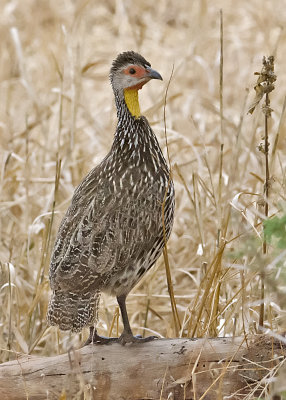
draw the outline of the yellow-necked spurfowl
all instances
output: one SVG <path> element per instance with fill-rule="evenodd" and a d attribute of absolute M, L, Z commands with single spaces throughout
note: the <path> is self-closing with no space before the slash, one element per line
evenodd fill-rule
<path fill-rule="evenodd" d="M 145 338 L 134 337 L 129 322 L 126 307 L 126 296 L 146 272 L 151 268 L 162 252 L 165 240 L 169 238 L 173 224 L 175 199 L 173 184 L 168 167 L 157 140 L 146 118 L 140 114 L 138 92 L 150 79 L 163 79 L 142 56 L 132 51 L 119 54 L 111 66 L 110 78 L 116 101 L 118 122 L 111 150 L 99 165 L 92 169 L 76 189 L 71 204 L 62 221 L 57 236 L 52 255 L 49 275 L 52 292 L 47 317 L 49 325 L 58 325 L 61 330 L 79 331 L 86 326 L 90 326 L 90 335 L 87 343 L 106 343 L 116 340 L 123 344 L 131 342 L 143 342 L 151 340 L 153 336 Z M 93 326 L 96 319 L 100 292 L 105 292 L 117 297 L 125 329 L 119 338 L 104 338 L 99 336 Z"/>

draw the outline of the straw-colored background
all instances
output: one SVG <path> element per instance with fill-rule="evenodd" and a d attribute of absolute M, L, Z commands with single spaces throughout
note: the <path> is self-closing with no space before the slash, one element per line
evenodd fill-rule
<path fill-rule="evenodd" d="M 88 171 L 101 160 L 110 148 L 116 124 L 116 113 L 112 91 L 108 79 L 110 64 L 119 52 L 132 49 L 141 53 L 163 77 L 164 81 L 151 81 L 140 93 L 141 110 L 147 116 L 165 152 L 163 109 L 166 87 L 174 64 L 174 73 L 169 89 L 166 110 L 167 134 L 176 190 L 176 220 L 168 247 L 173 286 L 182 329 L 176 332 L 166 281 L 165 265 L 162 257 L 129 296 L 127 304 L 133 332 L 148 335 L 150 331 L 166 337 L 193 334 L 197 336 L 238 335 L 257 332 L 260 297 L 258 271 L 275 258 L 270 255 L 265 261 L 261 254 L 261 220 L 257 212 L 263 191 L 265 157 L 257 148 L 264 134 L 264 119 L 260 106 L 252 116 L 247 114 L 247 108 L 254 97 L 255 71 L 260 71 L 262 56 L 275 54 L 275 71 L 278 77 L 275 91 L 271 95 L 272 119 L 270 125 L 270 152 L 280 123 L 286 84 L 286 34 L 282 28 L 286 26 L 286 1 L 223 1 L 111 0 L 103 1 L 13 0 L 1 2 L 0 27 L 1 42 L 0 65 L 1 202 L 0 206 L 1 262 L 0 300 L 2 308 L 0 319 L 2 361 L 14 356 L 8 350 L 48 355 L 66 351 L 72 345 L 78 346 L 88 333 L 84 331 L 82 336 L 59 332 L 56 328 L 46 329 L 45 315 L 49 296 L 48 272 L 51 249 L 59 222 L 70 201 L 74 189 Z M 267 266 L 265 302 L 265 326 L 277 331 L 283 329 L 283 314 L 278 293 L 286 283 L 279 276 L 278 266 Z M 277 211 L 279 202 L 285 200 L 285 122 L 282 121 L 277 149 L 271 160 L 270 216 Z M 102 296 L 98 327 L 101 334 L 108 335 L 116 308 L 116 299 Z M 223 120 L 221 125 L 219 94 L 220 46 L 220 7 L 223 11 L 224 33 Z M 55 189 L 56 163 L 61 162 L 59 186 Z M 217 272 L 211 281 L 211 274 L 215 267 Z M 113 335 L 118 334 L 115 320 Z M 54 218 L 50 229 L 54 201 Z M 230 242 L 223 248 L 224 239 Z M 220 149 L 223 142 L 223 159 Z M 119 334 L 122 328 L 119 318 Z"/>

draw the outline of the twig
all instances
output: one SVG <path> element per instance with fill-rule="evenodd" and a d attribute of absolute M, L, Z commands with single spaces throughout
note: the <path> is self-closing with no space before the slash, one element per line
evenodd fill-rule
<path fill-rule="evenodd" d="M 274 83 L 276 80 L 276 76 L 274 73 L 274 56 L 269 56 L 267 59 L 264 55 L 262 62 L 263 66 L 260 73 L 256 72 L 255 75 L 258 75 L 257 83 L 254 87 L 256 94 L 255 100 L 248 111 L 251 115 L 265 94 L 265 102 L 262 107 L 262 111 L 264 114 L 264 125 L 265 131 L 263 144 L 259 145 L 259 150 L 265 154 L 265 172 L 264 195 L 264 212 L 265 218 L 268 218 L 269 210 L 269 203 L 268 201 L 269 197 L 270 181 L 269 158 L 269 140 L 268 122 L 271 117 L 271 112 L 273 111 L 270 106 L 270 100 L 269 95 L 274 89 Z M 260 292 L 261 300 L 259 316 L 259 323 L 260 327 L 263 327 L 264 319 L 264 298 L 265 282 L 264 271 L 261 269 L 261 285 Z M 267 244 L 265 238 L 263 241 L 262 249 L 264 256 L 267 252 Z"/>
<path fill-rule="evenodd" d="M 224 61 L 223 54 L 223 38 L 224 40 L 223 31 L 223 12 L 220 8 L 220 68 L 219 85 L 220 91 L 219 89 L 220 95 L 220 151 L 219 170 L 219 174 L 218 197 L 218 203 L 219 221 L 219 225 L 217 241 L 217 247 L 219 247 L 220 243 L 222 227 L 222 182 L 223 160 L 224 136 L 224 125 L 223 120 L 224 122 L 223 107 L 223 59 Z"/>
<path fill-rule="evenodd" d="M 168 290 L 170 297 L 173 317 L 176 334 L 177 337 L 181 328 L 181 325 L 177 309 L 174 293 L 172 281 L 171 277 L 171 273 L 168 256 L 167 245 L 167 241 L 165 225 L 164 220 L 165 222 L 165 206 L 167 195 L 171 182 L 172 176 L 172 172 L 169 153 L 167 136 L 166 127 L 166 111 L 167 97 L 168 91 L 173 74 L 174 70 L 174 65 L 173 65 L 170 77 L 167 86 L 165 94 L 164 103 L 164 128 L 165 138 L 167 153 L 167 157 L 169 165 L 170 172 L 168 184 L 165 193 L 162 205 L 162 216 L 163 234 L 165 245 L 163 251 L 164 260 L 167 280 Z"/>

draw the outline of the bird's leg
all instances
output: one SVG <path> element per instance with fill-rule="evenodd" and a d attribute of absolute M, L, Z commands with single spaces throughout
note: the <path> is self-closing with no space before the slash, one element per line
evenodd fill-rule
<path fill-rule="evenodd" d="M 123 332 L 119 338 L 118 337 L 118 342 L 124 345 L 127 343 L 139 343 L 151 341 L 157 338 L 156 336 L 151 336 L 144 338 L 140 336 L 133 336 L 128 317 L 126 306 L 126 295 L 121 295 L 117 297 L 117 301 L 119 305 L 121 312 L 124 328 Z"/>
<path fill-rule="evenodd" d="M 151 341 L 157 338 L 156 336 L 151 336 L 143 338 L 139 335 L 134 337 L 130 325 L 126 308 L 126 295 L 119 295 L 117 299 L 121 312 L 124 328 L 123 332 L 119 338 L 112 338 L 99 336 L 96 329 L 92 326 L 90 328 L 90 332 L 89 336 L 87 340 L 84 344 L 84 346 L 91 344 L 107 344 L 111 343 L 118 342 L 124 345 L 127 343 L 141 343 Z"/>
<path fill-rule="evenodd" d="M 92 326 L 91 328 L 90 326 L 90 332 L 89 336 L 87 340 L 84 344 L 83 346 L 85 346 L 91 344 L 110 344 L 110 343 L 118 341 L 118 338 L 112 338 L 114 337 L 109 338 L 109 337 L 100 336 L 97 334 L 97 330 Z"/>

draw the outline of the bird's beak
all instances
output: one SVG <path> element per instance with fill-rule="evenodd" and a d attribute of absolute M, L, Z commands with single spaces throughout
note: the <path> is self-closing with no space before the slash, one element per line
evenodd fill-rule
<path fill-rule="evenodd" d="M 150 67 L 147 67 L 146 70 L 147 71 L 147 75 L 146 76 L 150 79 L 156 79 L 163 80 L 163 79 L 159 73 L 155 70 Z"/>

